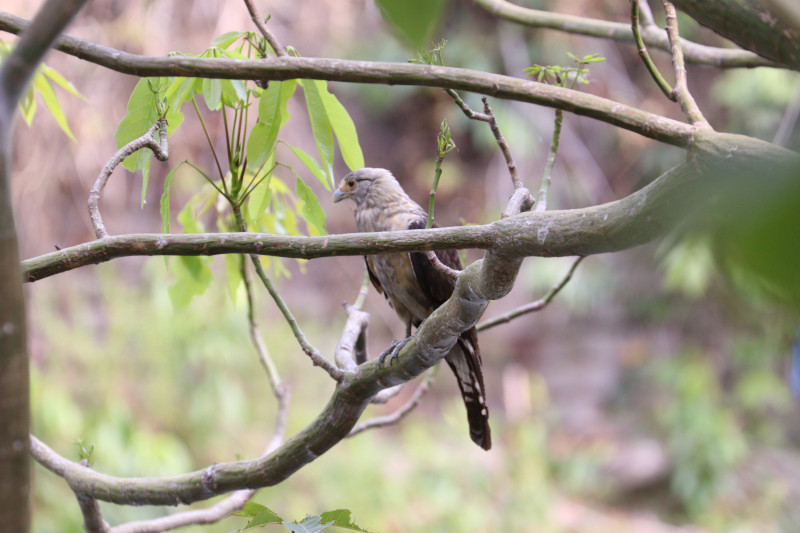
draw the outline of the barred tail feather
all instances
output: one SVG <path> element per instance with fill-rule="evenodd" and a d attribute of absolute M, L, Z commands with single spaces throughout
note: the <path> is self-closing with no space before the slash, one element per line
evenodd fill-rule
<path fill-rule="evenodd" d="M 481 369 L 479 348 L 477 342 L 477 331 L 473 328 L 461 335 L 456 345 L 446 357 L 446 361 L 455 375 L 467 412 L 471 439 L 482 448 L 488 451 L 491 447 L 491 432 L 488 420 L 488 409 L 486 403 L 484 382 Z"/>

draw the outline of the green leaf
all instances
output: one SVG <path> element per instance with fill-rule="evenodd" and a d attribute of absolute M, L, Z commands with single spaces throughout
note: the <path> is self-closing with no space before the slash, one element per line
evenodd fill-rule
<path fill-rule="evenodd" d="M 332 526 L 333 522 L 323 523 L 322 524 L 320 516 L 311 516 L 307 515 L 300 523 L 284 521 L 282 524 L 287 528 L 296 533 L 317 533 Z"/>
<path fill-rule="evenodd" d="M 222 101 L 225 106 L 234 107 L 239 104 L 243 104 L 248 96 L 244 84 L 241 80 L 221 80 L 222 97 Z"/>
<path fill-rule="evenodd" d="M 265 212 L 272 198 L 272 191 L 270 185 L 272 181 L 272 174 L 262 180 L 250 194 L 248 198 L 248 214 L 252 220 L 256 220 Z M 265 166 L 270 168 L 273 164 L 274 158 L 274 151 L 270 157 Z"/>
<path fill-rule="evenodd" d="M 40 71 L 54 83 L 73 95 L 77 97 L 85 100 L 85 97 L 76 89 L 72 83 L 67 80 L 56 70 L 44 64 L 40 66 Z"/>
<path fill-rule="evenodd" d="M 321 92 L 330 123 L 336 136 L 342 156 L 350 170 L 355 170 L 364 167 L 364 159 L 358 138 L 356 129 L 352 119 L 345 108 L 338 100 L 336 96 L 325 90 Z"/>
<path fill-rule="evenodd" d="M 74 141 L 76 140 L 69 127 L 62 109 L 54 91 L 48 79 L 41 73 L 37 73 L 34 77 L 33 84 L 34 88 L 38 91 L 44 102 L 47 107 L 62 130 L 68 137 Z"/>
<path fill-rule="evenodd" d="M 170 191 L 171 183 L 175 173 L 182 164 L 187 163 L 186 159 L 173 168 L 166 176 L 164 184 L 164 190 L 160 202 L 160 212 L 162 219 L 162 233 L 170 233 L 170 205 L 169 201 L 170 197 Z"/>
<path fill-rule="evenodd" d="M 175 281 L 167 290 L 173 306 L 177 309 L 184 309 L 194 297 L 203 294 L 213 282 L 213 275 L 210 268 L 210 257 L 180 256 L 178 261 L 174 262 L 172 270 L 175 276 Z M 202 199 L 201 195 L 196 195 L 187 204 L 177 217 L 179 222 L 183 227 L 185 233 L 195 233 L 203 231 L 203 225 L 195 219 L 194 208 Z"/>
<path fill-rule="evenodd" d="M 271 82 L 268 88 L 262 92 L 259 102 L 259 120 L 251 131 L 247 144 L 247 151 L 248 167 L 258 169 L 273 150 L 280 128 L 289 120 L 289 114 L 287 108 L 287 102 L 294 92 L 297 84 L 293 79 L 283 82 Z"/>
<path fill-rule="evenodd" d="M 137 84 L 133 91 L 129 100 L 126 113 L 117 129 L 115 136 L 118 148 L 122 147 L 131 141 L 141 137 L 160 118 L 158 109 L 162 96 L 161 91 L 154 92 L 150 85 L 156 85 L 161 89 L 165 84 L 161 82 L 164 78 L 143 78 Z M 132 172 L 141 170 L 143 178 L 141 201 L 143 206 L 149 179 L 150 162 L 152 157 L 152 152 L 148 149 L 142 149 L 127 157 L 122 163 L 125 168 Z M 165 116 L 168 122 L 167 131 L 169 135 L 178 128 L 183 120 L 183 116 L 177 108 L 170 106 Z"/>
<path fill-rule="evenodd" d="M 203 85 L 202 92 L 204 100 L 209 110 L 213 111 L 218 110 L 221 105 L 222 87 L 221 80 L 217 79 L 203 79 Z"/>
<path fill-rule="evenodd" d="M 275 121 L 280 116 L 280 124 L 281 128 L 289 119 L 289 114 L 287 110 L 287 102 L 295 92 L 297 84 L 296 80 L 287 80 L 285 81 L 274 81 L 270 82 L 269 87 L 263 92 L 259 104 L 259 120 L 266 122 Z M 264 102 L 264 93 L 272 90 L 274 86 L 277 86 L 275 90 L 277 96 L 277 100 Z"/>
<path fill-rule="evenodd" d="M 238 39 L 247 34 L 247 32 L 230 31 L 223 34 L 219 36 L 212 40 L 211 45 L 221 48 L 226 49 Z"/>
<path fill-rule="evenodd" d="M 376 0 L 384 19 L 396 28 L 414 49 L 423 49 L 430 40 L 431 35 L 441 16 L 445 5 L 445 0 Z"/>
<path fill-rule="evenodd" d="M 205 257 L 185 256 L 180 256 L 178 261 L 174 263 L 172 270 L 176 278 L 175 282 L 168 288 L 168 293 L 173 306 L 177 309 L 182 309 L 186 307 L 195 296 L 202 295 L 208 288 L 213 280 L 213 276 L 209 264 L 209 258 Z"/>
<path fill-rule="evenodd" d="M 327 92 L 327 82 L 316 80 L 304 80 L 302 84 L 304 92 L 312 130 L 321 160 L 322 166 L 330 180 L 333 181 L 334 142 L 333 129 L 327 113 L 322 94 Z"/>
<path fill-rule="evenodd" d="M 242 529 L 248 529 L 268 524 L 273 524 L 282 523 L 283 519 L 278 514 L 266 507 L 257 503 L 248 501 L 244 506 L 241 511 L 234 515 L 254 518 Z"/>
<path fill-rule="evenodd" d="M 371 533 L 357 525 L 351 519 L 351 511 L 347 509 L 339 509 L 326 512 L 323 512 L 320 516 L 322 522 L 328 522 L 332 521 L 334 526 L 364 533 Z"/>
<path fill-rule="evenodd" d="M 192 97 L 202 92 L 203 84 L 203 79 L 199 78 L 192 78 L 176 77 L 166 91 L 165 96 L 167 99 L 167 104 L 178 109 L 185 103 L 191 100 Z"/>
<path fill-rule="evenodd" d="M 238 289 L 242 282 L 241 271 L 241 262 L 245 256 L 236 254 L 225 254 L 224 257 L 227 282 L 227 290 L 233 304 L 236 304 L 237 299 Z"/>
<path fill-rule="evenodd" d="M 298 158 L 306 167 L 323 185 L 327 190 L 331 190 L 331 182 L 327 177 L 323 170 L 311 156 L 299 148 L 287 145 Z"/>
<path fill-rule="evenodd" d="M 30 86 L 23 97 L 20 101 L 19 106 L 22 116 L 28 126 L 30 126 L 37 110 L 37 105 L 32 85 Z"/>
<path fill-rule="evenodd" d="M 326 234 L 325 219 L 325 213 L 322 209 L 314 193 L 299 177 L 296 181 L 296 192 L 298 197 L 303 203 L 300 215 L 309 223 L 315 226 L 322 234 Z"/>

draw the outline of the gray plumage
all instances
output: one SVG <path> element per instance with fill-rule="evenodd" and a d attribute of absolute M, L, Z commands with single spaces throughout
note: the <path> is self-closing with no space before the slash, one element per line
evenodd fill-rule
<path fill-rule="evenodd" d="M 452 294 L 455 284 L 454 280 L 433 267 L 424 253 L 373 254 L 365 257 L 371 281 L 377 290 L 386 297 L 390 305 L 406 325 L 408 334 L 412 325 L 417 327 Z M 375 168 L 364 168 L 352 172 L 343 178 L 333 196 L 334 203 L 349 198 L 356 202 L 355 220 L 358 231 L 363 232 L 424 229 L 427 219 L 427 212 L 410 198 L 388 170 Z M 490 449 L 491 442 L 477 334 L 474 327 L 461 335 L 446 360 L 456 377 L 467 412 L 472 440 L 485 449 Z M 435 252 L 440 261 L 451 268 L 460 270 L 462 266 L 455 250 L 444 250 Z"/>

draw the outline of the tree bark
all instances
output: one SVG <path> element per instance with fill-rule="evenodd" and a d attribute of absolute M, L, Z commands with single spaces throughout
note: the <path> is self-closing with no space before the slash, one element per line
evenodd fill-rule
<path fill-rule="evenodd" d="M 792 69 L 800 69 L 800 30 L 795 21 L 780 8 L 770 2 L 762 0 L 672 0 L 675 5 L 698 22 L 741 46 L 762 56 L 783 64 Z"/>
<path fill-rule="evenodd" d="M 30 530 L 29 496 L 30 492 L 29 387 L 29 364 L 27 351 L 25 309 L 16 233 L 11 202 L 11 153 L 13 121 L 17 103 L 39 64 L 57 36 L 72 19 L 86 0 L 50 0 L 45 4 L 0 69 L 0 419 L 2 426 L 0 433 L 0 526 L 5 531 L 24 533 Z"/>

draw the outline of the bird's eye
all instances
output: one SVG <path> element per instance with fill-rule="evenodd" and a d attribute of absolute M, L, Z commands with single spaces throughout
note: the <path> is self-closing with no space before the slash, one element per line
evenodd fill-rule
<path fill-rule="evenodd" d="M 354 187 L 355 185 L 355 181 L 351 179 L 351 180 L 348 181 L 347 184 L 349 187 Z"/>

